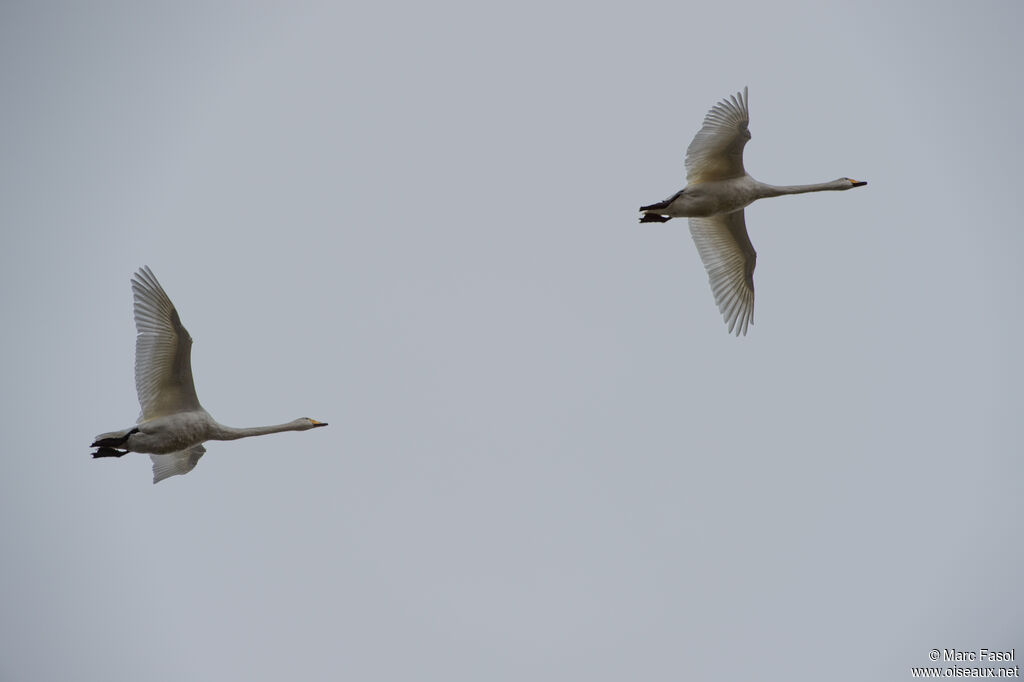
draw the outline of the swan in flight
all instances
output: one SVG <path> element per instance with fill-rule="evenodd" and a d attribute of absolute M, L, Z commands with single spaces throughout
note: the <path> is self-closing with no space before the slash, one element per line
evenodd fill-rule
<path fill-rule="evenodd" d="M 233 428 L 218 423 L 199 403 L 194 386 L 190 359 L 192 340 L 182 323 L 174 306 L 149 268 L 144 266 L 133 276 L 134 317 L 137 330 L 135 372 L 136 388 L 142 411 L 137 424 L 131 428 L 99 435 L 90 447 L 97 447 L 92 457 L 120 457 L 129 452 L 149 453 L 153 463 L 154 484 L 168 477 L 187 473 L 193 469 L 205 451 L 203 443 L 208 440 L 231 440 L 286 431 L 303 431 L 328 424 L 309 418 L 301 418 L 284 424 L 246 428 Z"/>
<path fill-rule="evenodd" d="M 664 222 L 676 217 L 688 217 L 690 231 L 708 275 L 714 298 L 731 332 L 745 335 L 753 319 L 754 290 L 753 275 L 757 255 L 747 233 L 743 209 L 755 200 L 784 195 L 823 191 L 843 191 L 868 184 L 845 177 L 829 182 L 808 185 L 774 186 L 757 181 L 745 172 L 742 158 L 744 146 L 750 138 L 747 87 L 743 91 L 716 104 L 706 115 L 701 128 L 690 143 L 686 154 L 687 186 L 664 201 L 641 207 L 641 222 Z"/>

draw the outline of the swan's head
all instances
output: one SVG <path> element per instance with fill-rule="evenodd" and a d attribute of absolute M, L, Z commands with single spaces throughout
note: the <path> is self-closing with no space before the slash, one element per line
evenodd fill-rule
<path fill-rule="evenodd" d="M 836 181 L 838 183 L 844 183 L 847 185 L 842 189 L 848 189 L 850 188 L 863 186 L 868 183 L 865 181 L 857 181 L 848 177 L 844 177 Z"/>
<path fill-rule="evenodd" d="M 323 427 L 329 425 L 325 422 L 323 422 L 307 417 L 299 419 L 295 422 L 299 430 L 306 430 L 318 427 Z"/>

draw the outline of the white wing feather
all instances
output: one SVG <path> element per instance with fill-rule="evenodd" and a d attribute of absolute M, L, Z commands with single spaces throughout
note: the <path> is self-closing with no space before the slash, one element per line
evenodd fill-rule
<path fill-rule="evenodd" d="M 137 393 L 142 410 L 140 421 L 200 408 L 193 381 L 190 358 L 192 339 L 182 324 L 174 306 L 149 268 L 144 266 L 133 276 L 134 314 L 137 331 L 135 371 Z"/>
<path fill-rule="evenodd" d="M 150 454 L 153 465 L 153 483 L 155 484 L 171 476 L 186 474 L 192 470 L 206 450 L 202 443 L 187 449 L 165 454 Z"/>
<path fill-rule="evenodd" d="M 746 334 L 748 326 L 753 320 L 754 296 L 753 273 L 756 262 L 756 253 L 750 241 L 745 227 L 744 212 L 740 210 L 732 213 L 705 218 L 689 218 L 689 228 L 702 261 L 707 271 L 714 298 L 728 326 L 729 332 L 737 335 Z"/>
<path fill-rule="evenodd" d="M 702 127 L 692 140 L 687 150 L 685 163 L 688 183 L 706 182 L 741 177 L 745 174 L 742 158 L 743 149 L 750 136 L 748 129 L 749 117 L 746 88 L 741 92 L 716 104 L 705 116 Z"/>

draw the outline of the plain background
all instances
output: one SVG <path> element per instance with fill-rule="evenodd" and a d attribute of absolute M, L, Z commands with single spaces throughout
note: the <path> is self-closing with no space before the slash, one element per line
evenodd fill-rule
<path fill-rule="evenodd" d="M 429 3 L 4 3 L 0 9 L 0 180 L 4 473 L 0 487 L 0 679 L 124 682 L 191 680 L 564 680 L 907 679 L 932 648 L 1024 649 L 1020 436 L 1021 236 L 1022 5 L 1016 2 L 488 3 L 444 1 Z M 749 173 L 775 185 L 865 178 L 866 189 L 763 201 L 746 210 L 758 257 L 756 325 L 740 340 L 727 335 L 684 221 L 639 226 L 637 210 L 684 185 L 683 153 L 709 107 L 745 86 L 750 87 Z M 88 445 L 95 434 L 135 421 L 130 275 L 143 263 L 153 267 L 195 340 L 193 363 L 200 400 L 222 423 L 243 426 L 317 417 L 328 429 L 213 444 L 193 473 L 152 486 L 148 456 L 92 461 Z"/>

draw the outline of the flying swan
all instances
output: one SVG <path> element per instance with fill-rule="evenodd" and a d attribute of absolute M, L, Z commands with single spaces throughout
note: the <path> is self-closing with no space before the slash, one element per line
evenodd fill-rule
<path fill-rule="evenodd" d="M 809 185 L 775 186 L 759 182 L 746 173 L 742 161 L 743 149 L 750 137 L 747 87 L 743 91 L 716 104 L 706 115 L 701 128 L 690 143 L 686 154 L 687 186 L 664 201 L 641 207 L 641 222 L 664 222 L 676 217 L 688 217 L 690 231 L 708 275 L 714 298 L 731 332 L 745 335 L 753 319 L 754 292 L 753 277 L 756 255 L 746 229 L 743 209 L 755 200 L 784 195 L 823 191 L 841 191 L 868 184 L 845 177 L 829 182 Z"/>
<path fill-rule="evenodd" d="M 245 428 L 232 428 L 219 423 L 199 404 L 194 386 L 190 359 L 192 340 L 182 323 L 174 306 L 149 268 L 144 266 L 133 276 L 134 317 L 137 330 L 135 372 L 136 389 L 142 410 L 138 423 L 134 427 L 97 436 L 91 447 L 96 447 L 93 458 L 120 457 L 129 452 L 148 453 L 153 461 L 153 484 L 171 476 L 185 474 L 192 470 L 205 452 L 203 443 L 208 440 L 231 440 L 286 431 L 303 431 L 328 424 L 309 418 L 302 418 L 280 425 Z"/>

